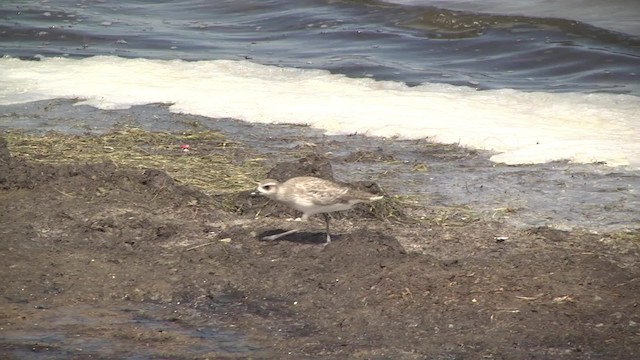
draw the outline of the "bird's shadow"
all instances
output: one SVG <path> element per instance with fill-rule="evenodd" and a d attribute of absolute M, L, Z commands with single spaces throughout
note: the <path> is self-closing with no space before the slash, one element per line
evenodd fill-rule
<path fill-rule="evenodd" d="M 286 241 L 301 244 L 308 244 L 321 245 L 326 243 L 326 232 L 315 232 L 301 231 L 291 234 L 282 237 L 275 240 L 268 240 L 263 239 L 264 237 L 282 233 L 286 231 L 282 229 L 274 229 L 263 232 L 258 235 L 259 241 L 276 243 L 280 241 Z M 339 241 L 342 239 L 342 235 L 331 234 L 331 241 Z"/>

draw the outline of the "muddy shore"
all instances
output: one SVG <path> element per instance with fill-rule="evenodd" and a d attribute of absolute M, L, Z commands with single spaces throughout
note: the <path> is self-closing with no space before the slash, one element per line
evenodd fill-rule
<path fill-rule="evenodd" d="M 322 176 L 331 176 L 330 169 L 359 169 L 365 179 L 368 170 L 395 158 L 384 150 L 345 151 L 339 163 L 328 159 L 329 168 L 304 159 L 326 159 L 316 144 L 306 143 L 292 130 L 278 140 L 295 146 L 271 149 L 269 159 L 236 140 L 234 147 L 218 139 L 193 137 L 191 155 L 208 159 L 219 155 L 211 172 L 234 174 L 250 159 L 253 175 L 236 179 L 218 190 L 199 186 L 197 175 L 179 174 L 181 170 L 92 157 L 91 161 L 49 161 L 51 151 L 28 155 L 29 136 L 4 135 L 0 143 L 0 268 L 0 354 L 7 359 L 217 359 L 256 358 L 329 359 L 631 359 L 640 352 L 640 234 L 636 228 L 623 232 L 565 231 L 543 226 L 522 228 L 453 208 L 424 206 L 399 197 L 380 209 L 362 207 L 333 217 L 333 243 L 324 250 L 321 217 L 305 225 L 305 231 L 272 243 L 259 240 L 265 234 L 299 225 L 288 221 L 294 213 L 248 195 L 248 183 L 260 174 L 275 171 L 274 176 L 289 176 L 286 171 L 320 171 Z M 142 147 L 148 137 L 140 137 L 135 145 L 150 155 L 184 157 L 179 133 L 165 149 L 158 138 Z M 444 146 L 429 146 L 424 158 L 462 161 L 479 155 L 471 151 Z M 78 135 L 86 145 L 92 135 Z"/>

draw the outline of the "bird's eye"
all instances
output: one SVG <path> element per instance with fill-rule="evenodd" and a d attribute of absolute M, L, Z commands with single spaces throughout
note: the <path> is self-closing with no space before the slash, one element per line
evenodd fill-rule
<path fill-rule="evenodd" d="M 265 191 L 270 191 L 270 190 L 272 186 L 270 185 L 264 185 L 263 188 Z"/>

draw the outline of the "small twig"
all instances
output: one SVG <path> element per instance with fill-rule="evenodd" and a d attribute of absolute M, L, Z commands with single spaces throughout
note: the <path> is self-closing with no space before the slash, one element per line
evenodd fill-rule
<path fill-rule="evenodd" d="M 520 311 L 519 309 L 513 308 L 506 308 L 502 309 L 497 309 L 496 311 L 499 313 L 505 312 L 512 313 L 519 313 Z"/>
<path fill-rule="evenodd" d="M 356 163 L 363 159 L 366 154 L 365 152 L 362 152 L 358 158 L 354 161 Z"/>
<path fill-rule="evenodd" d="M 142 152 L 148 156 L 149 156 L 153 155 L 148 151 L 147 151 L 141 147 L 140 146 L 136 146 L 136 149 Z"/>
<path fill-rule="evenodd" d="M 158 197 L 159 193 L 165 189 L 165 181 L 163 181 L 163 183 L 161 187 L 155 192 L 154 196 L 151 200 L 150 202 L 153 202 Z"/>
<path fill-rule="evenodd" d="M 54 187 L 53 187 L 54 189 L 63 195 L 70 197 L 74 197 L 73 195 L 66 193 Z"/>
<path fill-rule="evenodd" d="M 270 203 L 270 200 L 268 201 L 259 209 L 257 213 L 256 213 L 254 218 L 259 218 L 259 216 L 264 208 Z"/>
<path fill-rule="evenodd" d="M 544 295 L 545 294 L 541 293 L 536 295 L 531 297 L 532 296 L 515 296 L 515 298 L 528 301 L 536 300 L 540 298 L 540 297 Z"/>
<path fill-rule="evenodd" d="M 187 249 L 185 250 L 188 251 L 189 251 L 206 246 L 216 243 L 218 241 L 214 241 L 210 242 L 194 246 Z"/>

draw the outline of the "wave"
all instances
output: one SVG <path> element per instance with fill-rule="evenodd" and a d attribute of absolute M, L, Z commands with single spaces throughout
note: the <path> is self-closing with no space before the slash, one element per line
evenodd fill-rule
<path fill-rule="evenodd" d="M 445 29 L 459 30 L 463 29 L 525 25 L 547 26 L 557 28 L 569 33 L 605 41 L 619 41 L 637 44 L 640 40 L 640 24 L 636 21 L 640 15 L 640 7 L 636 2 L 623 0 L 603 2 L 598 0 L 588 1 L 583 0 L 555 2 L 536 0 L 519 1 L 495 0 L 486 0 L 481 2 L 461 0 L 388 0 L 387 2 L 371 1 L 357 1 L 362 4 L 384 4 L 412 10 L 419 18 L 418 24 Z"/>
<path fill-rule="evenodd" d="M 467 87 L 427 83 L 412 87 L 399 82 L 349 78 L 322 70 L 310 70 L 262 65 L 246 61 L 213 60 L 203 61 L 128 59 L 111 56 L 99 56 L 84 59 L 44 58 L 40 61 L 27 61 L 10 58 L 0 59 L 0 105 L 5 105 L 57 98 L 79 99 L 79 103 L 106 109 L 121 109 L 140 104 L 171 103 L 171 111 L 207 116 L 213 118 L 233 118 L 249 122 L 268 123 L 307 124 L 333 134 L 361 133 L 365 135 L 409 139 L 427 138 L 437 142 L 454 143 L 495 152 L 491 160 L 511 164 L 527 164 L 566 160 L 583 163 L 602 162 L 612 166 L 622 165 L 640 170 L 640 97 L 626 95 L 569 93 L 525 92 L 507 89 L 480 91 Z"/>

